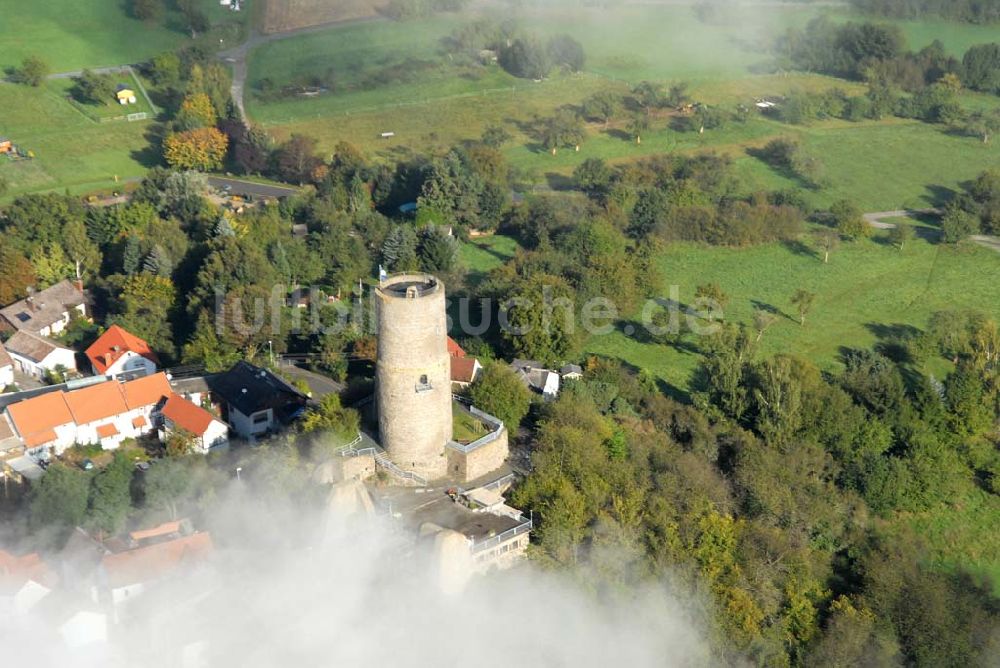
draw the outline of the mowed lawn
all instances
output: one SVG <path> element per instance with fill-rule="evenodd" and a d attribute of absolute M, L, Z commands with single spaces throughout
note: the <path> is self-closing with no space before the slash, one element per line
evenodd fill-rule
<path fill-rule="evenodd" d="M 140 63 L 164 51 L 173 50 L 192 41 L 180 12 L 174 9 L 175 3 L 167 2 L 168 11 L 162 21 L 149 23 L 133 19 L 129 13 L 130 2 L 119 0 L 0 0 L 0 70 L 17 65 L 27 56 L 38 56 L 47 62 L 53 72 L 75 71 L 84 68 Z M 196 0 L 213 24 L 212 31 L 198 39 L 218 49 L 219 38 L 233 44 L 237 43 L 250 16 L 248 11 L 235 13 L 221 6 L 217 0 Z"/>
<path fill-rule="evenodd" d="M 662 274 L 661 295 L 670 296 L 670 285 L 678 286 L 680 303 L 691 303 L 698 285 L 716 282 L 730 298 L 724 312 L 728 320 L 750 324 L 755 307 L 775 308 L 782 317 L 761 339 L 760 354 L 769 355 L 781 352 L 804 356 L 824 369 L 837 370 L 842 347 L 870 347 L 892 332 L 908 327 L 924 328 L 931 312 L 951 308 L 977 308 L 1000 318 L 1000 284 L 990 278 L 1000 272 L 1000 254 L 975 246 L 964 248 L 947 247 L 918 238 L 908 244 L 902 252 L 878 238 L 844 245 L 835 251 L 827 265 L 805 244 L 772 244 L 751 248 L 729 249 L 676 243 L 663 252 L 658 265 Z M 590 338 L 586 351 L 616 358 L 652 372 L 679 393 L 685 393 L 700 358 L 697 336 L 688 336 L 685 345 L 679 348 L 644 341 L 642 336 L 626 336 L 620 328 L 612 334 Z M 796 308 L 789 303 L 792 293 L 801 287 L 818 295 L 804 327 L 798 323 Z"/>
<path fill-rule="evenodd" d="M 177 29 L 160 25 L 150 25 L 132 18 L 127 13 L 127 3 L 116 0 L 0 0 L 0 68 L 16 65 L 25 57 L 31 55 L 42 57 L 54 71 L 71 71 L 86 67 L 108 66 L 139 62 L 160 52 L 176 48 L 189 36 Z M 171 12 L 169 24 L 178 24 L 180 19 Z M 203 0 L 206 6 L 219 4 L 210 0 Z"/>
<path fill-rule="evenodd" d="M 894 210 L 900 208 L 922 208 L 941 205 L 949 196 L 948 190 L 959 189 L 962 183 L 973 178 L 986 169 L 1000 165 L 1000 145 L 983 143 L 976 138 L 955 135 L 942 126 L 898 119 L 890 119 L 878 122 L 853 123 L 837 121 L 805 127 L 782 126 L 782 135 L 798 137 L 808 152 L 823 162 L 826 181 L 823 187 L 815 191 L 805 190 L 804 195 L 816 206 L 825 207 L 838 199 L 849 199 L 867 211 Z M 749 156 L 745 154 L 737 162 L 737 170 L 748 182 L 761 189 L 802 188 L 801 183 L 775 171 L 758 159 Z"/>
<path fill-rule="evenodd" d="M 0 83 L 0 96 L 5 102 L 0 116 L 0 134 L 9 137 L 25 150 L 35 153 L 35 159 L 13 162 L 0 156 L 0 174 L 8 183 L 7 199 L 27 191 L 66 189 L 76 192 L 89 189 L 113 188 L 116 184 L 115 175 L 121 180 L 143 175 L 147 168 L 146 163 L 154 157 L 149 154 L 150 141 L 146 134 L 154 127 L 148 122 L 113 121 L 96 123 L 62 97 L 52 86 L 36 88 Z"/>
<path fill-rule="evenodd" d="M 434 100 L 507 87 L 529 87 L 531 82 L 515 79 L 496 66 L 471 66 L 455 64 L 442 47 L 442 40 L 459 27 L 481 16 L 444 14 L 430 19 L 403 22 L 375 21 L 347 25 L 266 44 L 255 51 L 250 58 L 249 82 L 252 88 L 267 77 L 278 86 L 289 83 L 305 83 L 312 79 L 331 82 L 331 91 L 317 97 L 267 101 L 250 99 L 249 109 L 253 118 L 266 123 L 290 123 L 334 113 L 380 112 L 394 104 Z M 562 9 L 523 11 L 513 18 L 525 31 L 544 37 L 567 33 L 581 42 L 587 54 L 586 72 L 626 84 L 645 79 L 661 80 L 716 81 L 748 76 L 751 67 L 770 58 L 762 49 L 766 35 L 779 32 L 788 26 L 805 22 L 815 11 L 791 7 L 766 12 L 739 10 L 716 22 L 700 22 L 691 7 L 621 7 L 610 10 Z M 372 76 L 406 63 L 423 62 L 426 67 L 401 78 L 380 82 Z"/>

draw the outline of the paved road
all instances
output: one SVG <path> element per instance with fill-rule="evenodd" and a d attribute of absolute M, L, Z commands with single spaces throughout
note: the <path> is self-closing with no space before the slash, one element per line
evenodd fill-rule
<path fill-rule="evenodd" d="M 287 366 L 283 364 L 281 367 L 281 372 L 294 379 L 300 379 L 304 380 L 311 390 L 313 399 L 318 400 L 324 396 L 330 394 L 339 394 L 345 390 L 346 386 L 325 376 L 296 366 Z"/>
<path fill-rule="evenodd" d="M 223 189 L 228 186 L 231 194 L 244 196 L 284 198 L 295 194 L 299 191 L 295 187 L 264 184 L 224 177 L 210 176 L 207 179 L 208 184 L 214 188 Z"/>

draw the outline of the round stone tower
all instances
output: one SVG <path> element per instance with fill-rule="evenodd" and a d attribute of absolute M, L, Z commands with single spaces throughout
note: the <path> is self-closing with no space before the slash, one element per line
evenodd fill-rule
<path fill-rule="evenodd" d="M 378 346 L 376 369 L 376 394 L 381 444 L 396 465 L 428 479 L 441 478 L 447 471 L 446 443 L 452 438 L 452 403 L 447 335 L 444 285 L 435 277 L 422 274 L 405 274 L 388 278 L 376 289 Z"/>

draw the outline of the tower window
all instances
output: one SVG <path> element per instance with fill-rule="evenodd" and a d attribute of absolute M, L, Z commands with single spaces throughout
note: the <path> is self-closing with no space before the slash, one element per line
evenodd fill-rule
<path fill-rule="evenodd" d="M 427 385 L 428 383 L 428 376 L 426 375 L 421 375 L 420 378 L 420 384 L 423 385 Z"/>
<path fill-rule="evenodd" d="M 422 375 L 419 377 L 419 381 L 416 385 L 415 389 L 417 393 L 428 391 L 433 389 L 430 383 L 427 375 Z"/>

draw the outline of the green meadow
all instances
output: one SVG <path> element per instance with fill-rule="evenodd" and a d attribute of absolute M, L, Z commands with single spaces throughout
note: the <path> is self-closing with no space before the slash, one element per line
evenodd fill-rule
<path fill-rule="evenodd" d="M 948 308 L 986 309 L 995 317 L 1000 317 L 1000 285 L 982 278 L 1000 271 L 1000 254 L 975 245 L 952 247 L 936 243 L 937 229 L 918 224 L 916 237 L 901 251 L 887 243 L 882 232 L 872 239 L 844 244 L 834 251 L 827 265 L 808 242 L 764 245 L 750 248 L 722 248 L 685 244 L 672 244 L 660 255 L 661 296 L 670 297 L 670 286 L 676 286 L 681 304 L 691 303 L 698 285 L 717 282 L 729 299 L 724 310 L 726 320 L 751 324 L 755 308 L 774 309 L 780 317 L 765 334 L 758 345 L 760 354 L 790 353 L 810 360 L 826 371 L 839 369 L 841 350 L 846 347 L 871 347 L 898 334 L 925 326 L 931 313 Z M 678 394 L 685 394 L 700 357 L 697 335 L 687 334 L 679 348 L 650 342 L 641 335 L 627 336 L 622 329 L 638 320 L 638 314 L 630 314 L 613 333 L 590 338 L 586 351 L 616 358 L 653 373 Z M 804 325 L 800 325 L 790 298 L 799 287 L 818 295 Z M 937 366 L 928 370 L 942 373 L 948 370 Z"/>

